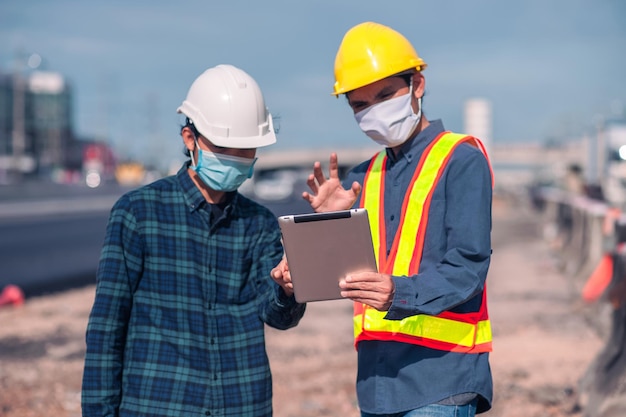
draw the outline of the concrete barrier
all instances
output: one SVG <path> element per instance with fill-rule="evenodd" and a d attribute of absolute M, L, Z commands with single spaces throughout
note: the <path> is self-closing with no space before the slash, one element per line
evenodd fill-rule
<path fill-rule="evenodd" d="M 544 237 L 548 242 L 560 270 L 571 279 L 572 289 L 579 292 L 589 276 L 607 250 L 606 243 L 612 237 L 603 235 L 603 223 L 610 206 L 606 203 L 579 195 L 575 195 L 556 188 L 544 188 L 538 193 L 543 200 L 542 220 L 544 231 Z"/>
<path fill-rule="evenodd" d="M 583 407 L 584 417 L 621 417 L 626 415 L 626 253 L 623 246 L 612 255 L 614 262 L 613 274 L 605 295 L 609 302 L 610 310 L 607 320 L 607 331 L 605 346 L 598 353 L 588 367 L 580 381 L 581 393 L 581 403 Z"/>
<path fill-rule="evenodd" d="M 557 189 L 547 188 L 538 193 L 544 202 L 537 207 L 542 207 L 542 219 L 544 223 L 544 237 L 548 242 L 561 272 L 568 277 L 574 297 L 582 297 L 583 288 L 603 258 L 611 257 L 612 273 L 610 282 L 596 302 L 588 306 L 589 322 L 599 335 L 606 340 L 604 348 L 600 351 L 584 373 L 580 381 L 580 399 L 584 417 L 620 417 L 626 415 L 626 217 L 622 214 L 615 216 L 612 207 L 604 202 L 578 195 L 572 195 Z"/>

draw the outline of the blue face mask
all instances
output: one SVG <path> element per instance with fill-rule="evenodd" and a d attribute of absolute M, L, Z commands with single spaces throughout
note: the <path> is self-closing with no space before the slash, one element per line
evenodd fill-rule
<path fill-rule="evenodd" d="M 198 163 L 194 165 L 192 157 L 192 168 L 198 174 L 200 178 L 207 186 L 216 191 L 223 191 L 227 192 L 236 190 L 247 179 L 252 177 L 253 172 L 253 168 L 257 158 L 244 158 L 228 155 L 218 154 L 203 150 L 198 147 Z"/>

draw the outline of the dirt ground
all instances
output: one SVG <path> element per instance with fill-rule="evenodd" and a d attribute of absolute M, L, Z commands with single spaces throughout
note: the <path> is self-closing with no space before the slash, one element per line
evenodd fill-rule
<path fill-rule="evenodd" d="M 526 205 L 497 202 L 494 206 L 493 259 L 488 281 L 490 315 L 493 323 L 494 347 L 491 359 L 495 388 L 494 406 L 485 417 L 544 417 L 581 416 L 578 383 L 588 365 L 604 342 L 585 317 L 590 312 L 572 288 L 571 283 L 555 269 L 541 236 L 541 227 Z M 94 294 L 94 286 L 29 299 L 22 307 L 0 307 L 0 415 L 6 417 L 25 417 L 47 415 L 62 417 L 80 416 L 80 394 L 84 349 L 84 333 Z M 334 416 L 355 417 L 359 415 L 354 389 L 356 355 L 352 345 L 351 305 L 347 300 L 310 303 L 305 316 L 298 327 L 287 331 L 267 330 L 267 342 L 274 380 L 274 414 L 278 417 L 311 417 Z"/>

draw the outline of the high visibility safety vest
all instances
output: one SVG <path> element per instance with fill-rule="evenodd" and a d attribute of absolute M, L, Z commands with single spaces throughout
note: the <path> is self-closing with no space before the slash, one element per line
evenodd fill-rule
<path fill-rule="evenodd" d="M 427 147 L 422 156 L 409 186 L 409 192 L 403 201 L 400 223 L 390 252 L 387 257 L 384 205 L 384 186 L 385 182 L 386 152 L 382 151 L 373 157 L 365 177 L 360 205 L 368 210 L 371 231 L 379 272 L 398 276 L 407 277 L 418 273 L 423 250 L 431 198 L 439 180 L 455 148 L 462 143 L 468 143 L 479 148 L 488 160 L 486 152 L 481 142 L 474 137 L 447 132 L 443 132 Z M 477 312 L 461 313 L 447 311 L 435 316 L 421 314 L 398 320 L 383 319 L 387 312 L 381 312 L 365 304 L 354 303 L 354 325 L 355 347 L 361 340 L 378 340 L 397 341 L 419 345 L 441 350 L 465 353 L 478 353 L 491 351 L 492 343 L 491 327 L 487 311 L 486 288 L 483 289 L 481 308 Z"/>

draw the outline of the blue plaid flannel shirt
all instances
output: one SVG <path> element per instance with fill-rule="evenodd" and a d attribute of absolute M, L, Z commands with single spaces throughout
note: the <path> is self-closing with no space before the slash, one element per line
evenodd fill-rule
<path fill-rule="evenodd" d="M 272 412 L 272 381 L 265 348 L 264 325 L 285 329 L 295 326 L 304 314 L 305 306 L 286 296 L 268 273 L 280 261 L 283 254 L 276 218 L 268 209 L 236 193 L 219 218 L 212 220 L 210 207 L 190 178 L 185 164 L 177 174 L 126 194 L 120 198 L 111 211 L 97 274 L 96 294 L 86 333 L 86 353 L 82 392 L 83 416 L 270 416 Z"/>

